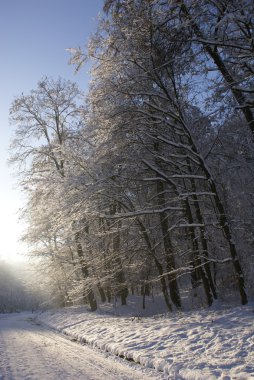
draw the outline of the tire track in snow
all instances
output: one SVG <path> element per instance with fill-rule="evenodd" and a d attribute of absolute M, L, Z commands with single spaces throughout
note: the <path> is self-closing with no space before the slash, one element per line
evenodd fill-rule
<path fill-rule="evenodd" d="M 1 337 L 0 346 L 1 380 L 64 380 L 68 379 L 73 380 L 99 380 L 103 379 L 112 380 L 125 380 L 158 379 L 158 377 L 150 377 L 134 366 L 125 365 L 90 348 L 73 342 L 58 334 L 29 320 L 22 315 L 9 315 L 8 318 L 0 318 L 0 333 Z"/>

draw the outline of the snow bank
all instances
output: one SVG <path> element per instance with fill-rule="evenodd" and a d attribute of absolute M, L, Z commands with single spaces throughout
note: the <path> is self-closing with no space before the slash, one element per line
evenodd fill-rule
<path fill-rule="evenodd" d="M 223 380 L 236 379 L 246 380 L 254 378 L 254 304 L 242 307 L 228 308 L 222 306 L 207 310 L 169 314 L 146 317 L 131 316 L 131 310 L 127 307 L 118 308 L 119 315 L 123 309 L 125 316 L 114 315 L 114 309 L 107 305 L 96 313 L 92 313 L 81 307 L 72 307 L 60 310 L 44 312 L 37 316 L 40 321 L 82 343 L 86 343 L 92 346 L 138 363 L 147 368 L 153 368 L 166 374 L 168 379 L 184 379 L 188 380 L 201 379 L 219 379 Z"/>

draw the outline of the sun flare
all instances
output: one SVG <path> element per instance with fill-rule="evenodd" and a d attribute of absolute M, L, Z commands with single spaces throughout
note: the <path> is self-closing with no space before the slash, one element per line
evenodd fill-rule
<path fill-rule="evenodd" d="M 1 204 L 0 202 L 1 212 L 2 216 L 0 220 L 1 242 L 0 259 L 7 261 L 13 261 L 11 262 L 19 261 L 23 259 L 22 253 L 24 249 L 23 244 L 19 240 L 21 236 L 23 228 L 22 224 L 18 220 L 18 216 L 17 214 L 19 205 L 17 200 L 14 204 L 12 199 L 12 201 L 6 201 L 6 198 L 1 197 Z"/>

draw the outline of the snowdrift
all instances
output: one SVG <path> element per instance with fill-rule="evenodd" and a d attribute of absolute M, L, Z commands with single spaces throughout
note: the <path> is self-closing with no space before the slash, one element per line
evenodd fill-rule
<path fill-rule="evenodd" d="M 135 301 L 128 306 L 115 308 L 109 304 L 103 306 L 95 313 L 91 313 L 83 307 L 72 307 L 59 310 L 49 311 L 38 314 L 38 319 L 43 323 L 69 336 L 74 340 L 87 344 L 113 354 L 138 363 L 147 368 L 153 368 L 162 373 L 169 379 L 184 379 L 188 380 L 221 379 L 225 380 L 234 379 L 254 379 L 254 305 L 250 304 L 243 307 L 231 307 L 218 304 L 211 309 L 205 309 L 197 311 L 168 314 L 159 314 L 152 316 L 143 316 L 134 308 Z"/>

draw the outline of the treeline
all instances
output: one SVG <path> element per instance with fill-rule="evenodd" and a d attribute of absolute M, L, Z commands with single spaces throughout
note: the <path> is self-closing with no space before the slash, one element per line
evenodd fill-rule
<path fill-rule="evenodd" d="M 28 264 L 22 262 L 16 263 L 8 263 L 2 260 L 0 262 L 0 313 L 5 313 L 18 312 L 24 310 L 34 310 L 43 307 L 44 302 L 46 302 L 45 306 L 48 305 L 49 295 L 46 295 L 46 291 L 40 287 L 35 280 L 33 270 L 29 269 Z"/>
<path fill-rule="evenodd" d="M 80 49 L 71 49 L 71 61 L 78 71 L 88 58 L 93 62 L 89 92 L 85 98 L 76 85 L 60 78 L 56 80 L 44 77 L 30 94 L 17 97 L 12 105 L 10 115 L 16 127 L 16 134 L 12 144 L 12 162 L 18 165 L 21 186 L 26 193 L 28 201 L 23 215 L 29 227 L 23 239 L 32 247 L 29 254 L 41 262 L 40 279 L 48 278 L 54 286 L 54 295 L 60 304 L 89 303 L 91 310 L 95 310 L 99 299 L 103 302 L 118 297 L 124 306 L 130 293 L 149 294 L 152 288 L 161 292 L 169 310 L 182 308 L 187 301 L 198 299 L 199 304 L 212 305 L 217 298 L 247 303 L 253 286 L 253 200 L 254 64 L 254 3 L 247 0 L 167 0 L 106 0 L 104 8 L 104 15 L 85 52 Z"/>

